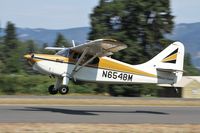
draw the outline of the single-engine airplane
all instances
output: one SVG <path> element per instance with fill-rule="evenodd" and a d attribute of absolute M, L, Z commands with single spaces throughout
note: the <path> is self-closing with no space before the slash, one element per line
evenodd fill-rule
<path fill-rule="evenodd" d="M 170 45 L 165 49 L 153 58 L 145 63 L 137 65 L 131 65 L 111 58 L 110 55 L 124 49 L 128 47 L 124 44 L 112 39 L 98 39 L 80 45 L 68 48 L 52 47 L 47 47 L 44 49 L 53 50 L 59 50 L 55 55 L 41 54 L 28 54 L 24 56 L 33 66 L 33 69 L 50 76 L 56 77 L 56 81 L 55 85 L 50 85 L 48 89 L 50 94 L 57 94 L 58 92 L 61 94 L 67 94 L 69 90 L 68 86 L 69 80 L 73 80 L 75 82 L 79 81 L 103 83 L 120 84 L 150 83 L 161 84 L 170 84 L 172 85 L 176 83 L 182 78 L 183 70 L 184 52 L 184 48 L 183 44 L 179 42 L 175 42 Z"/>

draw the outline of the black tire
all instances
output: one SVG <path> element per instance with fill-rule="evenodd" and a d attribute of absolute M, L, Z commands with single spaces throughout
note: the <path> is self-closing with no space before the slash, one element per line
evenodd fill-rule
<path fill-rule="evenodd" d="M 55 85 L 50 85 L 48 89 L 49 93 L 53 95 L 57 94 L 58 92 L 57 88 L 56 90 L 54 86 Z"/>
<path fill-rule="evenodd" d="M 68 86 L 62 85 L 59 89 L 59 93 L 63 95 L 68 93 L 69 91 L 69 90 Z"/>

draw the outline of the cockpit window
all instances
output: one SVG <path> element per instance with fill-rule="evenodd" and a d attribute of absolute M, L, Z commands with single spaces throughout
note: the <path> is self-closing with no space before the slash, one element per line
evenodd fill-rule
<path fill-rule="evenodd" d="M 82 53 L 79 53 L 69 49 L 66 49 L 62 50 L 56 53 L 56 55 L 58 55 L 70 58 L 71 59 L 77 60 L 81 57 Z M 81 64 L 85 63 L 86 62 L 92 58 L 94 56 L 86 54 L 82 59 Z M 100 60 L 99 59 L 97 56 L 96 58 L 95 58 L 88 64 L 93 65 L 94 65 L 98 64 Z"/>
<path fill-rule="evenodd" d="M 68 57 L 69 55 L 69 49 L 65 49 L 63 50 L 62 50 L 56 53 L 56 55 L 65 56 L 63 57 Z"/>

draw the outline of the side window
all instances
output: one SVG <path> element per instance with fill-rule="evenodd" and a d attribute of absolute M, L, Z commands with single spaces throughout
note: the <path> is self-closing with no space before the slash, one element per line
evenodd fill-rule
<path fill-rule="evenodd" d="M 73 51 L 69 51 L 69 57 L 75 60 L 77 60 L 81 57 L 82 53 L 78 53 Z M 93 56 L 86 54 L 82 61 L 81 60 L 81 64 L 82 64 L 91 59 Z M 100 60 L 99 59 L 97 56 L 96 58 L 92 60 L 89 64 L 92 65 L 98 64 Z"/>
<path fill-rule="evenodd" d="M 98 64 L 99 62 L 99 58 L 97 57 L 94 59 L 93 60 L 90 64 Z"/>
<path fill-rule="evenodd" d="M 66 50 L 64 54 L 65 57 L 68 57 L 69 55 L 69 50 Z"/>
<path fill-rule="evenodd" d="M 97 56 L 96 58 L 92 60 L 89 64 L 94 65 L 99 63 L 99 58 Z M 89 60 L 94 56 L 88 55 L 87 54 L 84 60 L 86 61 Z"/>
<path fill-rule="evenodd" d="M 73 59 L 75 59 L 79 56 L 77 55 L 79 54 L 75 53 L 74 52 Z"/>
<path fill-rule="evenodd" d="M 71 49 L 69 52 L 69 58 L 73 58 L 74 53 Z"/>
<path fill-rule="evenodd" d="M 76 52 L 72 52 L 70 55 L 71 58 L 75 59 L 79 59 L 81 55 L 81 54 Z"/>
<path fill-rule="evenodd" d="M 64 57 L 68 57 L 69 55 L 69 50 L 65 50 L 67 49 L 63 50 L 62 50 L 55 54 L 57 55 L 64 56 Z"/>
<path fill-rule="evenodd" d="M 89 64 L 92 65 L 98 64 L 99 62 L 99 58 L 97 56 L 96 58 L 92 60 Z M 87 56 L 86 54 L 82 62 L 84 63 L 85 62 L 89 60 L 94 56 L 90 55 L 87 54 Z"/>

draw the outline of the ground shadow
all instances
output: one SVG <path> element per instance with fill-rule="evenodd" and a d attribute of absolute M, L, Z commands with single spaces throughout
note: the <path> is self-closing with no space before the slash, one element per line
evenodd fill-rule
<path fill-rule="evenodd" d="M 26 107 L 23 109 L 13 109 L 11 110 L 24 111 L 45 111 L 59 113 L 65 114 L 78 115 L 100 115 L 100 113 L 120 113 L 118 114 L 122 113 L 127 114 L 125 113 L 135 114 L 133 113 L 142 114 L 147 114 L 164 115 L 168 115 L 170 114 L 165 112 L 149 111 L 142 110 L 130 111 L 124 111 L 108 110 L 110 111 L 106 110 L 92 110 L 76 109 L 66 109 L 60 108 L 40 107 Z"/>

